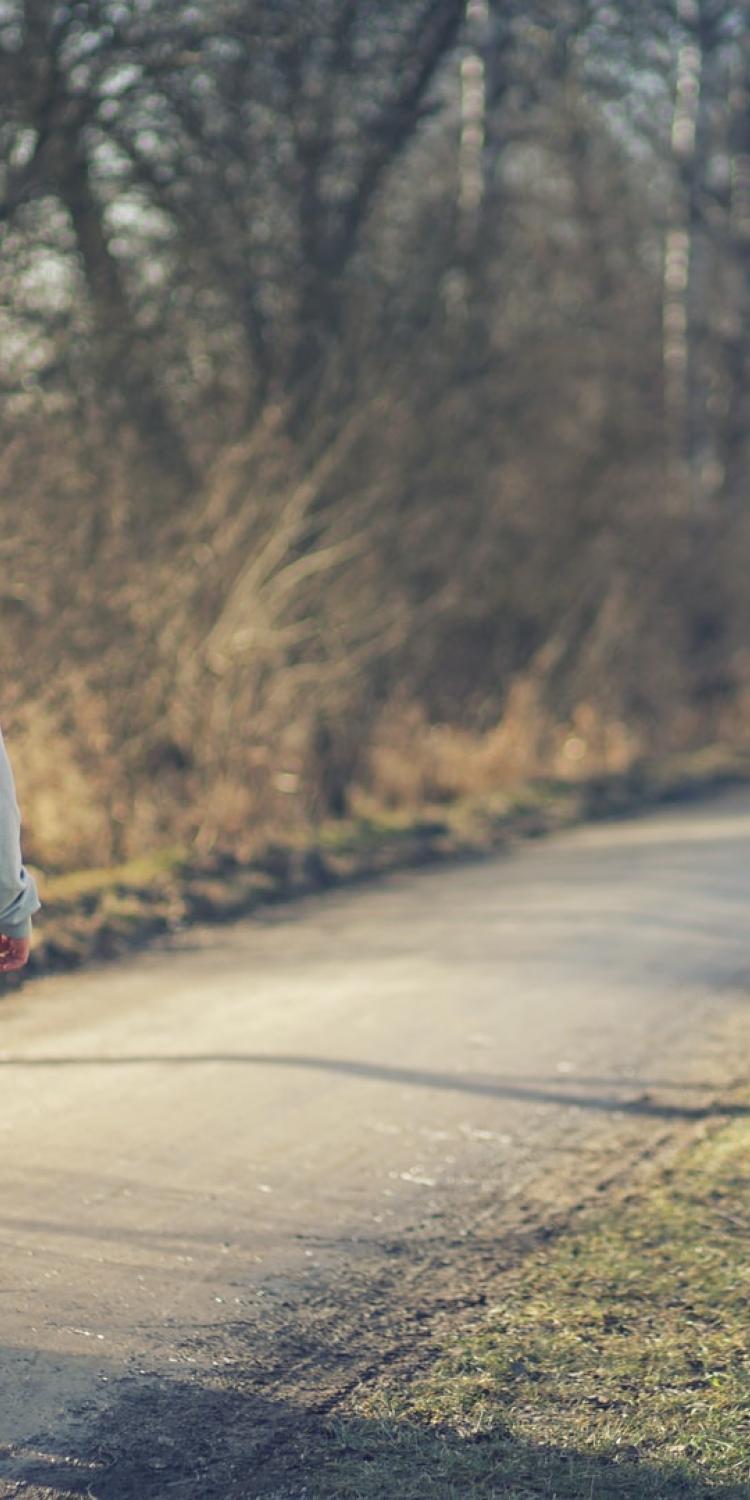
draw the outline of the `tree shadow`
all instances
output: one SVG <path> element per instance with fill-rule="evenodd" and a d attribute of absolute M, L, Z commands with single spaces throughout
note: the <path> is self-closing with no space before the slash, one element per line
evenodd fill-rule
<path fill-rule="evenodd" d="M 699 1121 L 716 1117 L 748 1117 L 750 1104 L 728 1100 L 712 1100 L 704 1104 L 673 1103 L 653 1096 L 651 1089 L 703 1089 L 708 1093 L 712 1086 L 666 1081 L 638 1083 L 637 1079 L 586 1079 L 580 1077 L 525 1079 L 424 1070 L 356 1060 L 291 1054 L 229 1053 L 97 1056 L 0 1056 L 0 1069 L 108 1068 L 224 1065 L 328 1072 L 366 1081 L 460 1093 L 469 1096 L 580 1108 L 597 1112 L 611 1112 L 669 1120 Z M 622 1090 L 640 1089 L 636 1097 L 622 1097 Z M 591 1092 L 593 1087 L 607 1092 Z"/>
<path fill-rule="evenodd" d="M 599 1456 L 524 1440 L 500 1420 L 481 1433 L 462 1435 L 450 1428 L 401 1418 L 370 1419 L 334 1414 L 323 1399 L 316 1407 L 262 1394 L 257 1376 L 252 1390 L 240 1363 L 212 1387 L 200 1379 L 108 1376 L 107 1396 L 88 1406 L 63 1436 L 42 1432 L 0 1448 L 0 1484 L 7 1482 L 13 1495 L 45 1493 L 96 1500 L 325 1500 L 498 1500 L 531 1500 L 535 1496 L 564 1500 L 750 1500 L 750 1485 L 715 1483 L 683 1465 L 653 1463 L 615 1447 Z M 104 1378 L 98 1362 L 38 1354 L 33 1357 L 36 1379 L 43 1382 L 48 1358 L 59 1388 L 70 1363 L 73 1388 L 80 1394 L 82 1363 L 93 1381 Z M 3 1350 L 3 1366 L 12 1365 L 15 1350 Z"/>

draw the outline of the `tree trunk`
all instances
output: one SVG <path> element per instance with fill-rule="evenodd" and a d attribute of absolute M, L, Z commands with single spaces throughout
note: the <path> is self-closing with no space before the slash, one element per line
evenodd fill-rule
<path fill-rule="evenodd" d="M 133 437 L 145 460 L 145 466 L 166 488 L 166 498 L 174 500 L 193 489 L 194 473 L 183 440 L 154 378 L 148 342 L 134 327 L 132 310 L 123 284 L 120 269 L 108 243 L 101 210 L 91 186 L 88 164 L 80 152 L 59 179 L 59 194 L 69 212 L 81 258 L 95 322 L 95 354 L 102 384 L 102 401 L 117 427 Z"/>

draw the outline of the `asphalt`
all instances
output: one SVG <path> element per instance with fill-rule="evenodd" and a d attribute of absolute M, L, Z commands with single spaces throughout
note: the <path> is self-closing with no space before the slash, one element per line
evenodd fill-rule
<path fill-rule="evenodd" d="M 337 1300 L 344 1324 L 346 1299 L 378 1298 L 378 1268 L 411 1246 L 427 1296 L 431 1266 L 459 1265 L 462 1244 L 501 1247 L 522 1209 L 552 1216 L 586 1181 L 605 1181 L 691 1125 L 740 1108 L 750 1040 L 750 794 L 733 792 L 704 803 L 580 829 L 494 857 L 407 875 L 277 908 L 225 928 L 190 928 L 122 962 L 27 984 L 0 1011 L 0 1344 L 0 1497 L 229 1495 L 230 1481 L 205 1482 L 241 1395 L 242 1417 L 297 1399 L 284 1349 L 310 1389 L 332 1394 L 350 1378 L 345 1350 L 326 1366 L 311 1335 L 296 1353 L 292 1334 L 306 1327 L 304 1309 Z M 158 1418 L 172 1390 L 180 1420 Z M 379 1360 L 375 1333 L 366 1346 L 368 1369 Z M 398 1275 L 389 1274 L 387 1297 L 398 1300 Z M 261 1494 L 247 1472 L 241 1494 Z"/>

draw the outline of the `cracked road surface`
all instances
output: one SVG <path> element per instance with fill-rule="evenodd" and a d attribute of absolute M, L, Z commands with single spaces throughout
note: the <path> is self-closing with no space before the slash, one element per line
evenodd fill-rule
<path fill-rule="evenodd" d="M 745 1069 L 750 1028 L 747 988 L 750 921 L 750 794 L 734 792 L 701 803 L 577 830 L 496 857 L 410 874 L 269 910 L 226 928 L 191 928 L 140 955 L 79 974 L 36 981 L 3 1003 L 0 1017 L 1 1297 L 0 1497 L 96 1496 L 108 1500 L 269 1495 L 287 1434 L 303 1420 L 333 1409 L 347 1387 L 392 1361 L 423 1358 L 435 1320 L 467 1304 L 519 1243 L 583 1194 L 732 1102 L 732 1083 Z"/>

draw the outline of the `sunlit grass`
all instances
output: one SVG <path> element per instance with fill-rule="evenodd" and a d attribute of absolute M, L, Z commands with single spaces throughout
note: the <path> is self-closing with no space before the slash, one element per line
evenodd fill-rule
<path fill-rule="evenodd" d="M 354 1399 L 331 1429 L 306 1495 L 351 1500 L 458 1500 L 545 1496 L 568 1500 L 609 1500 L 613 1497 L 692 1500 L 710 1496 L 738 1500 L 750 1498 L 750 1336 L 748 1332 L 750 1124 L 740 1119 L 686 1152 L 651 1188 L 591 1213 L 550 1247 L 536 1249 L 516 1271 L 498 1282 L 498 1298 L 478 1327 L 456 1332 L 428 1371 L 407 1382 L 386 1378 Z"/>
<path fill-rule="evenodd" d="M 165 875 L 177 872 L 187 857 L 187 849 L 182 846 L 174 846 L 152 852 L 119 865 L 74 871 L 45 878 L 43 872 L 36 872 L 42 898 L 50 902 L 74 902 L 78 897 L 93 893 L 100 893 L 112 887 L 142 888 L 162 881 Z"/>

